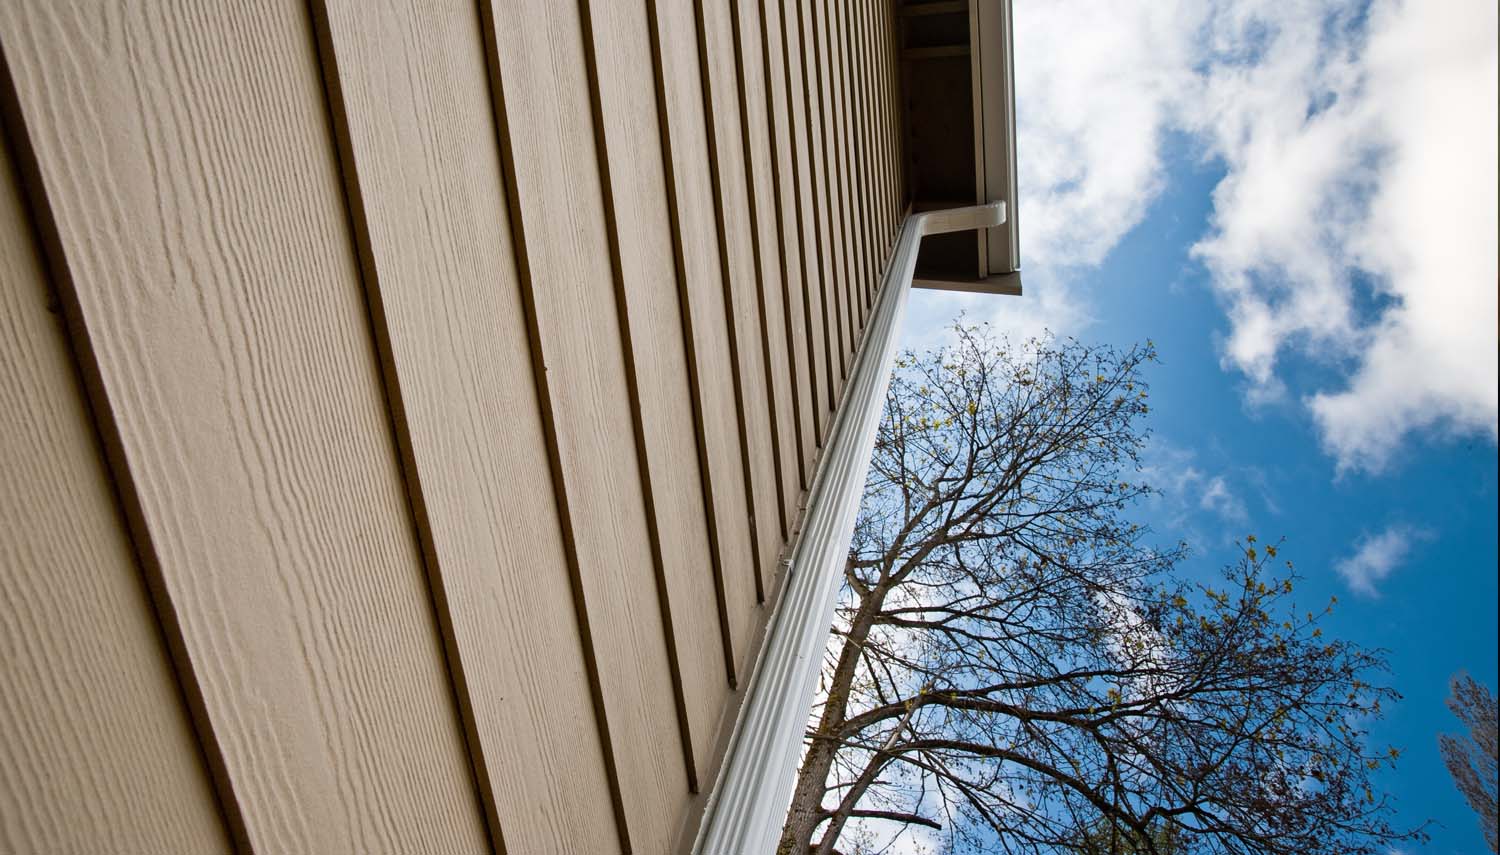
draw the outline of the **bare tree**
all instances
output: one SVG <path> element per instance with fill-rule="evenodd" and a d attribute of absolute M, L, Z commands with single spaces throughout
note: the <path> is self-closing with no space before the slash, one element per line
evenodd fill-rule
<path fill-rule="evenodd" d="M 1500 809 L 1497 805 L 1497 788 L 1500 784 L 1500 762 L 1497 758 L 1497 729 L 1500 725 L 1500 712 L 1495 697 L 1483 686 L 1466 674 L 1460 674 L 1451 680 L 1451 695 L 1446 704 L 1469 731 L 1461 737 L 1444 734 L 1439 736 L 1440 750 L 1446 766 L 1456 785 L 1479 818 L 1489 850 L 1500 853 L 1500 827 Z"/>
<path fill-rule="evenodd" d="M 923 355 L 903 354 L 889 393 L 819 693 L 780 853 L 838 853 L 849 832 L 877 821 L 933 835 L 949 851 L 1024 853 L 1372 853 L 1390 841 L 1424 836 L 1390 826 L 1391 805 L 1371 788 L 1371 773 L 1394 760 L 1397 752 L 1368 750 L 1363 727 L 1396 693 L 1368 682 L 1384 666 L 1380 653 L 1324 637 L 1319 625 L 1333 605 L 1296 606 L 1290 561 L 1277 576 L 1277 546 L 1244 539 L 1241 559 L 1213 586 L 1185 584 L 1171 576 L 1183 548 L 1154 549 L 1124 514 L 1150 488 L 1133 482 L 1148 404 L 1141 368 L 1155 357 L 1150 345 L 1125 352 L 1045 341 L 1013 348 L 979 328 L 959 327 L 955 345 Z"/>

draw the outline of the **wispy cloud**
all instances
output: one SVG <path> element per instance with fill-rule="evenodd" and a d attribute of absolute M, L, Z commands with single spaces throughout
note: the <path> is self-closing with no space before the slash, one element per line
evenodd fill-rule
<path fill-rule="evenodd" d="M 1241 534 L 1250 520 L 1250 513 L 1239 487 L 1230 473 L 1207 471 L 1194 452 L 1170 444 L 1158 438 L 1152 440 L 1143 456 L 1140 479 L 1155 491 L 1147 501 L 1147 507 L 1172 531 L 1199 545 L 1226 543 Z"/>
<path fill-rule="evenodd" d="M 1235 493 L 1231 492 L 1224 476 L 1215 476 L 1208 479 L 1199 500 L 1199 506 L 1204 510 L 1212 512 L 1229 522 L 1245 522 L 1248 516 L 1244 503 Z"/>
<path fill-rule="evenodd" d="M 1372 598 L 1381 595 L 1378 586 L 1407 560 L 1415 543 L 1428 537 L 1428 533 L 1403 525 L 1394 525 L 1375 535 L 1364 537 L 1359 541 L 1353 554 L 1335 564 L 1335 568 L 1355 593 Z"/>
<path fill-rule="evenodd" d="M 1496 282 L 1497 260 L 1496 6 L 1491 2 L 1280 0 L 1052 0 L 1016 3 L 1022 252 L 1029 274 L 1026 312 L 1008 302 L 992 311 L 1003 324 L 1074 331 L 1088 324 L 1087 299 L 1071 293 L 1069 269 L 1097 264 L 1143 217 L 1168 180 L 1162 144 L 1173 133 L 1186 133 L 1225 173 L 1215 190 L 1208 228 L 1193 248 L 1224 310 L 1228 330 L 1220 348 L 1223 367 L 1243 377 L 1251 399 L 1285 397 L 1309 408 L 1324 446 L 1342 469 L 1380 470 L 1415 431 L 1497 436 Z M 1331 368 L 1334 378 L 1320 386 L 1288 388 L 1287 359 L 1295 354 Z"/>
<path fill-rule="evenodd" d="M 1207 79 L 1201 131 L 1230 170 L 1215 192 L 1212 232 L 1196 247 L 1229 314 L 1231 328 L 1223 353 L 1226 364 L 1244 372 L 1258 391 L 1279 389 L 1278 359 L 1293 351 L 1345 367 L 1343 382 L 1305 394 L 1325 446 L 1343 469 L 1381 470 L 1406 435 L 1423 428 L 1496 435 L 1497 394 L 1496 341 L 1496 6 L 1492 3 L 1375 2 L 1362 24 L 1353 6 L 1279 3 L 1215 27 L 1221 38 L 1238 43 L 1264 32 L 1268 46 L 1251 68 Z"/>

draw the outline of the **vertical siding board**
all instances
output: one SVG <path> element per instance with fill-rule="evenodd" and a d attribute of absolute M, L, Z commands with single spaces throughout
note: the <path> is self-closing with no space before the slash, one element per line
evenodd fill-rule
<path fill-rule="evenodd" d="M 861 165 L 861 180 L 865 187 L 864 212 L 864 231 L 865 251 L 870 257 L 870 277 L 864 281 L 864 304 L 867 309 L 874 305 L 874 290 L 880 281 L 880 268 L 885 260 L 880 243 L 880 210 L 883 199 L 882 187 L 876 176 L 877 165 L 873 142 L 874 134 L 880 125 L 880 116 L 870 98 L 870 77 L 878 60 L 871 49 L 865 28 L 865 0 L 856 0 L 849 7 L 849 36 L 853 43 L 853 53 L 859 58 L 855 65 L 855 79 L 859 92 L 859 109 L 856 113 L 855 130 L 859 140 L 859 161 Z"/>
<path fill-rule="evenodd" d="M 836 68 L 837 56 L 830 0 L 811 0 L 816 13 L 815 45 L 817 49 L 819 70 L 824 95 L 822 102 L 830 203 L 835 219 L 835 231 L 838 241 L 836 250 L 840 273 L 836 283 L 836 298 L 840 307 L 840 347 L 847 380 L 856 341 L 855 336 L 854 307 L 851 298 L 853 283 L 860 277 L 855 262 L 852 226 L 850 222 L 843 168 L 845 152 L 841 123 L 839 84 Z"/>
<path fill-rule="evenodd" d="M 838 192 L 838 142 L 836 138 L 835 110 L 830 77 L 826 2 L 820 10 L 817 0 L 808 0 L 808 29 L 812 32 L 811 50 L 808 61 L 817 82 L 816 116 L 819 123 L 823 190 L 829 217 L 829 240 L 825 250 L 831 257 L 832 274 L 826 284 L 828 299 L 834 308 L 835 338 L 834 344 L 839 370 L 833 394 L 833 402 L 836 407 L 849 372 L 852 352 L 847 294 L 847 283 L 853 274 L 849 265 L 848 238 L 842 194 Z"/>
<path fill-rule="evenodd" d="M 853 49 L 850 2 L 841 2 L 834 5 L 834 42 L 837 52 L 836 75 L 840 82 L 841 130 L 844 140 L 845 166 L 849 212 L 855 238 L 856 266 L 860 273 L 853 283 L 855 338 L 857 344 L 863 329 L 866 306 L 865 294 L 871 277 L 866 221 L 868 188 L 862 180 L 862 151 L 858 131 L 860 121 L 857 80 L 858 55 Z"/>
<path fill-rule="evenodd" d="M 845 275 L 840 282 L 841 296 L 845 309 L 846 356 L 852 369 L 853 357 L 858 345 L 860 324 L 858 303 L 854 295 L 863 278 L 862 261 L 859 250 L 857 225 L 850 197 L 849 162 L 850 152 L 845 127 L 847 119 L 842 67 L 841 33 L 839 27 L 839 11 L 843 0 L 824 0 L 821 4 L 824 61 L 828 80 L 832 161 L 833 192 L 841 223 L 842 249 L 845 265 Z"/>
<path fill-rule="evenodd" d="M 851 77 L 852 130 L 856 154 L 856 186 L 859 191 L 856 201 L 862 225 L 864 250 L 867 261 L 867 275 L 860 288 L 860 296 L 867 317 L 881 259 L 877 250 L 876 217 L 879 206 L 879 189 L 872 176 L 872 155 L 868 134 L 875 120 L 868 101 L 867 78 L 873 59 L 862 39 L 862 0 L 852 0 L 845 8 L 849 69 Z"/>
<path fill-rule="evenodd" d="M 625 359 L 612 278 L 604 261 L 609 254 L 579 12 L 570 4 L 539 0 L 487 3 L 487 39 L 495 39 L 492 66 L 513 217 L 520 213 L 518 250 L 539 377 L 557 472 L 565 531 L 570 531 L 590 639 L 621 803 L 619 819 L 636 851 L 663 851 L 669 842 L 688 793 L 679 733 L 667 642 L 640 493 L 640 465 L 632 438 Z"/>
<path fill-rule="evenodd" d="M 870 218 L 877 271 L 875 279 L 868 287 L 872 300 L 879 283 L 879 273 L 886 259 L 885 235 L 886 231 L 885 186 L 883 179 L 883 158 L 879 143 L 883 120 L 875 86 L 882 60 L 873 42 L 870 16 L 872 11 L 870 0 L 858 0 L 854 12 L 858 24 L 857 33 L 863 59 L 859 65 L 862 74 L 863 112 L 862 126 L 866 143 L 867 176 L 871 187 Z"/>
<path fill-rule="evenodd" d="M 0 637 L 5 653 L 0 665 L 0 850 L 11 852 L 230 852 L 230 846 L 211 784 L 129 540 L 59 318 L 49 311 L 49 288 L 6 148 L 0 143 L 0 470 L 5 475 L 0 490 L 0 563 L 6 580 L 0 600 Z"/>
<path fill-rule="evenodd" d="M 771 444 L 770 404 L 761 349 L 755 263 L 755 236 L 749 221 L 750 200 L 737 91 L 733 33 L 728 0 L 696 0 L 706 101 L 705 114 L 715 128 L 711 139 L 727 309 L 730 315 L 731 348 L 735 351 L 740 398 L 739 415 L 744 432 L 748 481 L 752 489 L 751 528 L 757 543 L 756 585 L 757 601 L 764 601 L 769 594 L 780 549 L 777 522 L 780 516 L 776 488 L 776 465 Z"/>
<path fill-rule="evenodd" d="M 183 643 L 178 668 L 200 702 L 213 762 L 220 763 L 251 846 L 260 851 L 479 852 L 488 849 L 402 484 L 350 240 L 305 5 L 221 6 L 192 16 L 154 3 L 96 14 L 90 3 L 0 6 L 10 68 L 56 228 L 65 305 L 83 340 L 96 411 L 110 417 L 108 447 L 158 599 Z"/>
<path fill-rule="evenodd" d="M 890 236 L 894 229 L 890 189 L 890 153 L 886 146 L 886 134 L 889 118 L 886 112 L 883 84 L 886 58 L 878 38 L 878 13 L 881 6 L 876 0 L 863 0 L 864 29 L 866 45 L 870 55 L 868 91 L 874 116 L 870 129 L 875 167 L 874 172 L 879 194 L 877 207 L 878 247 L 883 267 L 890 254 L 891 246 Z"/>
<path fill-rule="evenodd" d="M 803 309 L 806 374 L 809 380 L 812 435 L 806 439 L 812 457 L 816 457 L 829 424 L 827 348 L 821 289 L 823 274 L 818 216 L 812 189 L 812 169 L 805 97 L 806 90 L 802 72 L 803 56 L 795 8 L 789 11 L 785 5 L 796 0 L 767 0 L 774 5 L 781 46 L 791 150 L 790 157 L 794 213 L 800 253 L 801 301 Z"/>
<path fill-rule="evenodd" d="M 597 111 L 605 145 L 609 179 L 607 209 L 612 211 L 624 313 L 628 322 L 629 359 L 634 366 L 637 416 L 652 511 L 658 528 L 658 546 L 689 746 L 692 789 L 697 791 L 711 759 L 712 740 L 727 688 L 725 637 L 721 636 L 714 576 L 697 455 L 697 443 L 676 282 L 677 278 L 667 200 L 668 189 L 661 159 L 650 155 L 661 148 L 651 57 L 651 40 L 644 2 L 589 0 L 599 103 Z"/>
<path fill-rule="evenodd" d="M 777 191 L 772 172 L 773 141 L 770 135 L 766 72 L 762 59 L 762 41 L 757 0 L 730 0 L 729 9 L 739 93 L 751 233 L 756 259 L 756 285 L 763 374 L 768 402 L 781 542 L 787 539 L 800 495 L 791 379 L 782 293 L 785 254 L 778 232 Z"/>
<path fill-rule="evenodd" d="M 476 769 L 495 833 L 511 851 L 597 851 L 614 845 L 617 837 L 559 523 L 554 504 L 507 485 L 548 486 L 550 474 L 508 224 L 478 19 L 471 4 L 455 0 L 370 7 L 347 0 L 327 2 L 325 60 L 337 82 L 338 109 L 367 268 L 365 274 L 391 386 L 398 401 L 404 454 L 427 551 Z"/>
<path fill-rule="evenodd" d="M 827 194 L 826 155 L 819 62 L 815 46 L 816 35 L 810 0 L 788 0 L 796 6 L 796 17 L 800 39 L 798 62 L 803 83 L 805 129 L 808 133 L 808 174 L 819 269 L 819 299 L 826 372 L 822 404 L 826 414 L 824 440 L 836 406 L 844 375 L 844 355 L 840 343 L 839 317 L 833 282 L 837 277 L 837 237 L 833 234 L 831 200 Z"/>
<path fill-rule="evenodd" d="M 874 86 L 874 97 L 880 112 L 881 122 L 877 136 L 877 149 L 881 163 L 881 177 L 884 194 L 883 212 L 885 225 L 883 248 L 886 258 L 890 255 L 899 226 L 899 207 L 896 196 L 896 172 L 899 168 L 891 143 L 892 120 L 890 93 L 890 57 L 884 37 L 887 6 L 879 0 L 869 0 L 871 33 L 874 54 L 877 58 Z"/>
<path fill-rule="evenodd" d="M 893 246 L 899 234 L 904 207 L 904 162 L 900 151 L 901 129 L 900 85 L 898 58 L 896 54 L 894 12 L 891 6 L 879 0 L 873 0 L 876 7 L 876 35 L 881 58 L 882 76 L 880 86 L 881 99 L 885 114 L 884 144 L 890 190 L 889 212 L 892 223 L 888 242 Z"/>
<path fill-rule="evenodd" d="M 909 199 L 906 174 L 903 97 L 897 26 L 893 9 L 888 8 L 883 18 L 883 36 L 888 58 L 887 65 L 892 138 L 891 143 L 894 154 L 894 164 L 897 187 L 897 207 L 898 215 L 905 212 Z"/>
<path fill-rule="evenodd" d="M 879 145 L 884 118 L 876 92 L 875 81 L 880 69 L 882 60 L 872 38 L 870 0 L 858 0 L 854 8 L 857 25 L 856 36 L 862 58 L 859 64 L 861 88 L 862 120 L 860 124 L 865 155 L 865 173 L 869 194 L 867 217 L 870 231 L 870 244 L 875 273 L 866 287 L 866 300 L 872 307 L 888 254 L 886 235 L 888 231 L 886 184 L 884 180 L 884 154 Z"/>
<path fill-rule="evenodd" d="M 842 189 L 842 200 L 848 233 L 851 275 L 847 282 L 848 291 L 851 359 L 859 343 L 865 309 L 862 294 L 869 276 L 862 217 L 862 189 L 857 184 L 857 166 L 858 152 L 853 133 L 852 92 L 846 2 L 830 2 L 829 27 L 830 73 L 834 88 L 835 119 L 839 146 L 839 173 Z"/>
<path fill-rule="evenodd" d="M 810 482 L 815 453 L 816 429 L 813 419 L 813 397 L 807 348 L 804 298 L 806 286 L 805 258 L 803 254 L 791 131 L 789 120 L 788 82 L 784 65 L 784 48 L 779 11 L 779 0 L 754 0 L 760 33 L 760 60 L 766 79 L 765 92 L 770 128 L 772 194 L 775 201 L 777 245 L 782 274 L 782 299 L 785 341 L 795 424 L 798 488 L 791 499 L 798 504 Z"/>
<path fill-rule="evenodd" d="M 734 355 L 729 346 L 719 241 L 715 228 L 716 207 L 710 171 L 711 157 L 703 104 L 703 86 L 691 0 L 648 0 L 653 6 L 660 66 L 657 84 L 666 117 L 663 139 L 664 168 L 670 169 L 675 216 L 673 251 L 678 258 L 679 294 L 695 362 L 694 393 L 701 415 L 704 469 L 715 522 L 722 603 L 722 622 L 730 637 L 731 682 L 737 684 L 749 663 L 751 630 L 761 613 L 755 597 L 755 548 L 750 524 L 749 487 L 741 456 L 741 429 L 733 387 Z"/>
<path fill-rule="evenodd" d="M 879 140 L 883 169 L 883 180 L 886 192 L 885 212 L 887 225 L 886 234 L 887 249 L 893 245 L 899 226 L 899 208 L 898 178 L 900 167 L 893 145 L 895 127 L 893 85 L 893 58 L 889 50 L 888 27 L 890 10 L 887 5 L 879 0 L 870 0 L 874 49 L 878 58 L 875 92 L 882 119 Z"/>

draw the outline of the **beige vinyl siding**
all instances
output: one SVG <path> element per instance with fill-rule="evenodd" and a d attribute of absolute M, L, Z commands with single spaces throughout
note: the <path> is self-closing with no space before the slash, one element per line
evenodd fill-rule
<path fill-rule="evenodd" d="M 0 852 L 93 852 L 109 840 L 125 851 L 228 853 L 229 847 L 203 759 L 199 751 L 100 451 L 100 447 L 39 256 L 8 152 L 0 149 L 0 352 L 0 473 L 7 488 L 0 492 L 0 563 L 5 569 L 0 628 L 0 728 Z"/>
<path fill-rule="evenodd" d="M 634 152 L 660 153 L 662 144 L 657 112 L 648 15 L 644 5 L 589 0 L 595 44 L 596 108 L 610 180 L 605 209 L 611 212 L 613 253 L 618 255 L 616 277 L 628 323 L 627 349 L 631 354 L 637 439 L 645 464 L 643 488 L 652 522 L 660 587 L 666 592 L 665 625 L 671 637 L 689 764 L 689 785 L 697 789 L 711 762 L 712 740 L 721 708 L 729 658 L 718 620 L 717 600 L 693 414 L 679 294 L 673 286 L 677 277 L 663 159 Z"/>
<path fill-rule="evenodd" d="M 730 0 L 730 12 L 738 66 L 739 104 L 747 173 L 748 201 L 756 261 L 756 290 L 758 295 L 763 376 L 768 377 L 767 394 L 776 477 L 778 537 L 784 541 L 796 516 L 796 499 L 800 491 L 789 358 L 785 327 L 786 319 L 782 293 L 784 282 L 783 248 L 777 229 L 775 190 L 772 177 L 771 148 L 763 44 L 757 0 Z"/>
<path fill-rule="evenodd" d="M 848 225 L 850 214 L 843 191 L 842 180 L 838 106 L 834 95 L 833 64 L 837 55 L 829 40 L 828 7 L 826 0 L 805 0 L 808 8 L 807 31 L 811 34 L 808 70 L 817 82 L 818 92 L 815 121 L 821 122 L 821 174 L 825 204 L 829 213 L 827 251 L 831 257 L 832 269 L 824 284 L 828 302 L 833 306 L 833 330 L 838 369 L 833 382 L 840 389 L 848 376 L 855 343 L 851 336 L 852 325 L 849 295 L 858 272 L 853 268 Z M 838 398 L 835 394 L 830 403 L 836 407 Z"/>
<path fill-rule="evenodd" d="M 775 133 L 777 202 L 786 272 L 785 300 L 788 308 L 790 360 L 796 377 L 796 394 L 803 487 L 809 486 L 815 467 L 825 414 L 819 403 L 819 385 L 823 382 L 820 301 L 809 298 L 818 274 L 815 248 L 811 245 L 810 212 L 805 190 L 805 117 L 800 115 L 800 72 L 794 70 L 792 36 L 784 17 L 784 0 L 761 0 L 762 18 L 766 35 L 765 52 Z"/>
<path fill-rule="evenodd" d="M 562 529 L 555 503 L 516 491 L 515 485 L 549 485 L 547 446 L 531 360 L 478 18 L 463 1 L 439 0 L 421 8 L 329 0 L 322 5 L 320 36 L 336 98 L 341 160 L 384 369 L 444 636 L 483 799 L 508 851 L 583 851 L 615 844 L 615 821 L 577 623 Z"/>
<path fill-rule="evenodd" d="M 590 83 L 579 7 L 549 0 L 497 2 L 491 6 L 494 86 L 503 119 L 501 133 L 524 289 L 530 309 L 534 361 L 543 367 L 539 381 L 555 467 L 552 491 L 565 514 L 565 534 L 571 537 L 582 611 L 595 663 L 606 749 L 616 781 L 621 837 L 643 852 L 664 850 L 688 788 L 672 675 L 641 487 L 643 472 L 634 437 L 627 364 L 609 247 L 610 241 L 590 101 Z"/>
<path fill-rule="evenodd" d="M 904 205 L 889 5 L 808 0 L 416 0 L 372 5 L 345 0 L 192 6 L 25 1 L 0 5 L 0 269 L 5 330 L 3 482 L 6 684 L 0 691 L 0 850 L 62 852 L 672 852 L 690 844 L 782 580 L 782 568 Z"/>
<path fill-rule="evenodd" d="M 807 313 L 814 391 L 814 410 L 819 448 L 827 437 L 835 404 L 836 372 L 833 339 L 832 306 L 828 303 L 826 285 L 831 276 L 831 254 L 828 250 L 828 218 L 825 201 L 821 194 L 821 127 L 815 107 L 818 86 L 807 63 L 811 46 L 804 38 L 805 0 L 781 0 L 783 14 L 781 31 L 786 43 L 787 68 L 792 82 L 789 91 L 793 127 L 795 135 L 794 163 L 804 252 L 804 297 Z"/>
<path fill-rule="evenodd" d="M 202 737 L 229 790 L 220 796 L 256 851 L 479 852 L 487 847 L 395 450 L 350 235 L 306 6 L 288 2 L 198 11 L 147 3 L 106 18 L 93 3 L 6 4 L 3 13 L 5 54 L 58 243 L 53 271 L 98 391 L 94 401 L 153 591 L 184 656 L 177 671 L 204 709 Z"/>
<path fill-rule="evenodd" d="M 745 160 L 730 0 L 695 0 L 695 13 L 698 17 L 701 82 L 709 131 L 709 153 L 720 239 L 721 267 L 725 289 L 726 327 L 733 359 L 735 393 L 737 404 L 755 557 L 754 580 L 757 602 L 764 602 L 775 574 L 780 513 L 777 504 L 777 463 L 772 447 L 773 414 L 764 373 L 759 325 L 757 274 L 760 264 Z"/>
<path fill-rule="evenodd" d="M 727 650 L 726 678 L 731 686 L 739 685 L 752 661 L 754 628 L 763 621 L 764 611 L 755 599 L 755 555 L 746 467 L 742 465 L 743 437 L 734 381 L 734 360 L 727 323 L 723 266 L 708 144 L 708 128 L 699 70 L 695 16 L 691 0 L 648 0 L 654 31 L 657 94 L 664 170 L 667 174 L 669 211 L 673 224 L 672 240 L 693 401 L 699 435 L 699 467 L 703 482 L 710 535 L 716 546 L 713 558 L 720 623 Z"/>
<path fill-rule="evenodd" d="M 781 337 L 786 350 L 795 445 L 793 452 L 797 466 L 797 486 L 787 492 L 794 501 L 808 486 L 816 452 L 816 429 L 813 424 L 812 396 L 803 301 L 804 277 L 801 269 L 802 255 L 795 210 L 795 184 L 790 174 L 792 154 L 788 114 L 787 89 L 779 15 L 779 0 L 755 0 L 757 24 L 764 36 L 759 45 L 760 61 L 766 72 L 765 98 L 767 103 L 768 139 L 771 150 L 771 194 L 774 202 L 777 244 L 776 258 L 780 266 L 782 286 L 779 296 L 783 308 Z"/>

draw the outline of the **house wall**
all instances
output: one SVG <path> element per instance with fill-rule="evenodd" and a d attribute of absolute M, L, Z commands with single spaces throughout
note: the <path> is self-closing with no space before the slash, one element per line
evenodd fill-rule
<path fill-rule="evenodd" d="M 892 15 L 882 0 L 658 0 L 186 3 L 23 0 L 0 4 L 0 427 L 0 550 L 5 582 L 0 608 L 0 852 L 667 852 L 690 843 L 783 577 L 781 569 L 904 208 Z"/>

